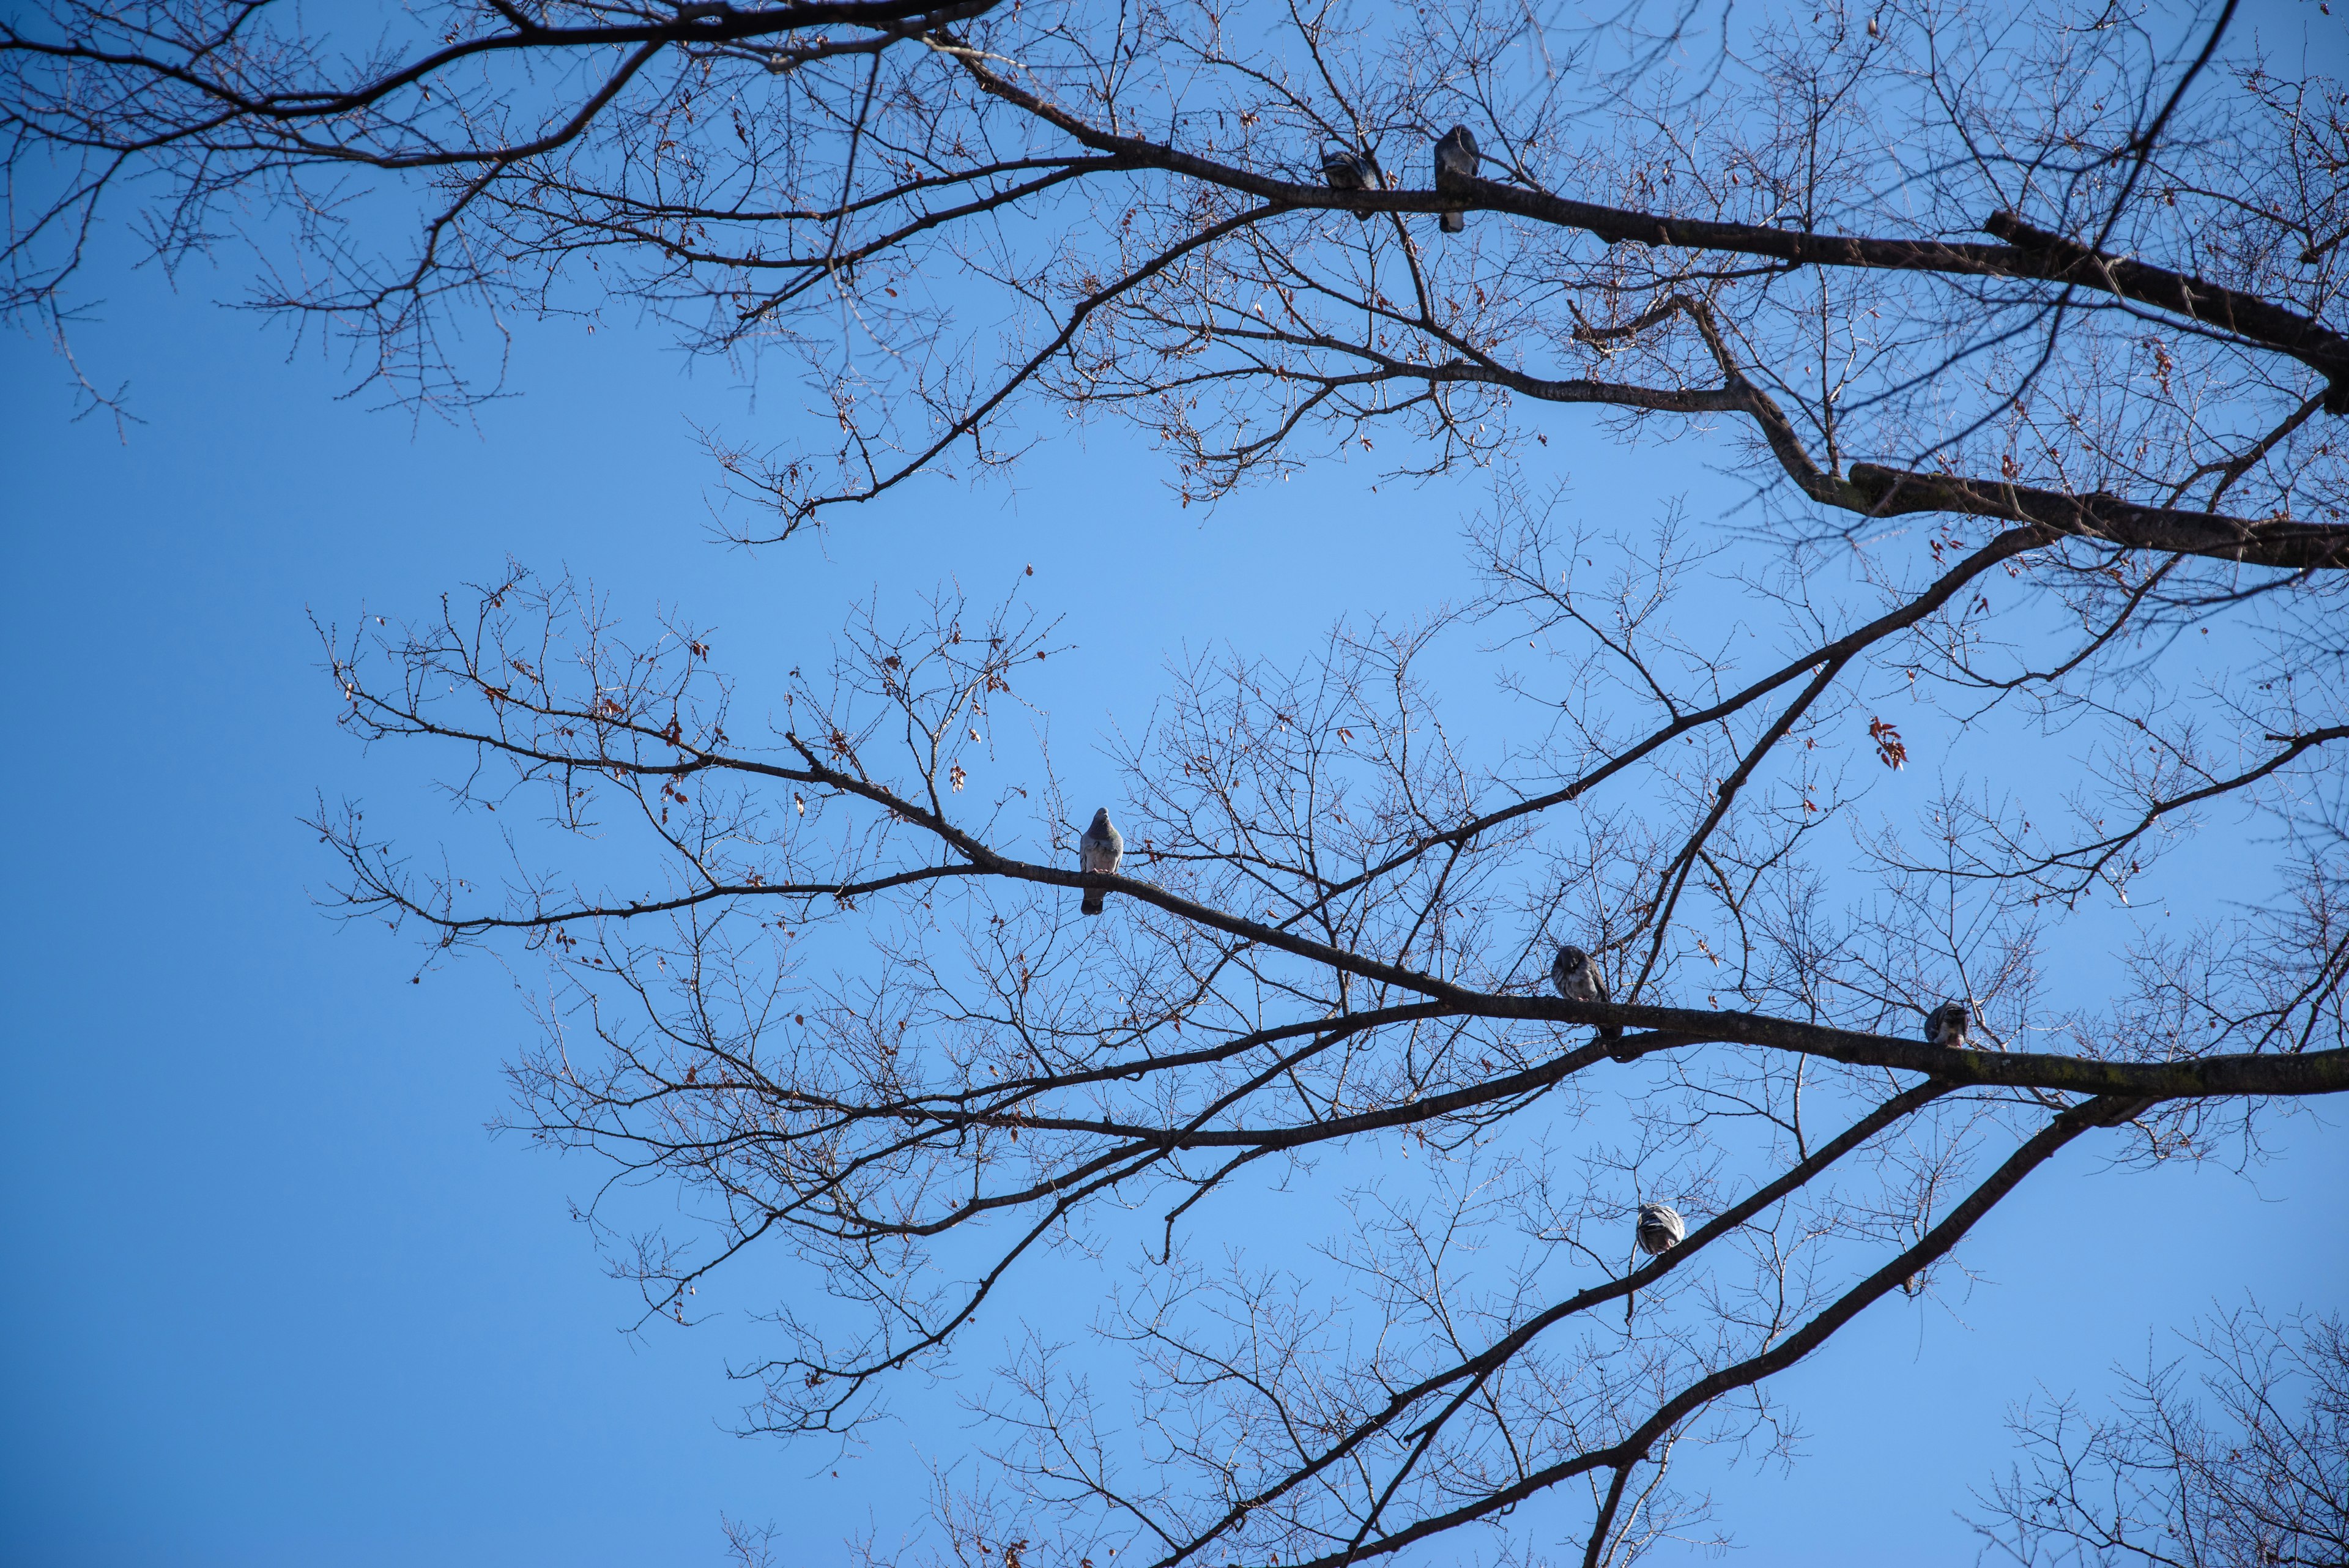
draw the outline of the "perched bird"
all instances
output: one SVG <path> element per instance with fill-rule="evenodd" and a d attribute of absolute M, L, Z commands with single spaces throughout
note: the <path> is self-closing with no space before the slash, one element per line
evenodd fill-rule
<path fill-rule="evenodd" d="M 1972 1018 L 1966 1003 L 1953 1001 L 1941 1004 L 1927 1014 L 1923 1034 L 1928 1043 L 1938 1045 L 1961 1049 L 1966 1046 Z"/>
<path fill-rule="evenodd" d="M 1434 182 L 1440 191 L 1459 182 L 1475 177 L 1479 158 L 1478 146 L 1473 134 L 1465 125 L 1456 125 L 1434 144 Z M 1465 228 L 1464 213 L 1454 210 L 1440 213 L 1440 227 L 1444 233 L 1460 233 Z"/>
<path fill-rule="evenodd" d="M 1123 839 L 1110 819 L 1106 807 L 1101 807 L 1079 841 L 1081 870 L 1090 873 L 1114 873 L 1122 858 Z M 1087 915 L 1100 915 L 1103 910 L 1105 895 L 1101 889 L 1088 888 L 1083 891 L 1081 911 Z"/>
<path fill-rule="evenodd" d="M 1340 191 L 1361 191 L 1379 188 L 1380 182 L 1376 171 L 1366 156 L 1359 152 L 1332 145 L 1321 153 L 1321 169 L 1328 187 Z M 1353 209 L 1353 213 L 1360 221 L 1368 221 L 1373 214 L 1369 209 Z"/>
<path fill-rule="evenodd" d="M 1551 966 L 1551 979 L 1557 994 L 1565 1000 L 1606 1004 L 1612 1000 L 1598 967 L 1585 950 L 1570 944 L 1560 945 Z M 1610 1042 L 1621 1039 L 1622 1032 L 1619 1026 L 1600 1026 L 1598 1038 Z"/>
<path fill-rule="evenodd" d="M 1635 1238 L 1640 1249 L 1651 1256 L 1661 1255 L 1680 1243 L 1686 1236 L 1683 1220 L 1672 1207 L 1660 1202 L 1649 1201 L 1639 1205 Z"/>

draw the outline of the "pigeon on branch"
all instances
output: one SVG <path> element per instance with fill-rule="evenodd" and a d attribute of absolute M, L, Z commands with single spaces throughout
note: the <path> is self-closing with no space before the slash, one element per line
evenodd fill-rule
<path fill-rule="evenodd" d="M 1110 819 L 1106 807 L 1098 808 L 1092 822 L 1081 836 L 1079 843 L 1081 870 L 1088 873 L 1111 874 L 1117 870 L 1123 853 L 1123 837 Z M 1080 910 L 1086 915 L 1098 915 L 1103 912 L 1105 894 L 1102 889 L 1087 888 L 1083 893 Z"/>
<path fill-rule="evenodd" d="M 1465 125 L 1456 125 L 1434 144 L 1434 172 L 1436 188 L 1443 192 L 1475 177 L 1479 160 L 1478 145 L 1473 134 Z M 1462 210 L 1450 210 L 1440 213 L 1440 228 L 1446 234 L 1464 231 L 1465 220 Z"/>
<path fill-rule="evenodd" d="M 1321 154 L 1321 168 L 1327 186 L 1336 191 L 1361 191 L 1380 188 L 1380 181 L 1369 160 L 1361 153 L 1332 145 Z M 1370 209 L 1352 209 L 1358 220 L 1366 221 L 1373 215 Z"/>
<path fill-rule="evenodd" d="M 1965 1048 L 1972 1020 L 1970 1010 L 1965 1003 L 1952 1001 L 1943 1003 L 1928 1013 L 1923 1035 L 1929 1044 L 1958 1049 Z"/>
<path fill-rule="evenodd" d="M 1636 1239 L 1640 1250 L 1651 1256 L 1661 1255 L 1680 1243 L 1686 1236 L 1683 1220 L 1672 1207 L 1660 1202 L 1650 1201 L 1640 1204 L 1636 1227 Z"/>
<path fill-rule="evenodd" d="M 1586 951 L 1572 944 L 1560 945 L 1551 966 L 1551 977 L 1555 990 L 1562 999 L 1582 1002 L 1609 1003 L 1612 999 L 1596 964 Z M 1623 1032 L 1619 1027 L 1601 1025 L 1597 1037 L 1609 1043 L 1620 1040 Z"/>

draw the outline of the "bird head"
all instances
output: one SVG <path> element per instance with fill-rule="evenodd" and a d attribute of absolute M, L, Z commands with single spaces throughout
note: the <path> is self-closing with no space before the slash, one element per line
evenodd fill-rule
<path fill-rule="evenodd" d="M 1554 963 L 1555 968 L 1567 972 L 1574 972 L 1587 968 L 1590 962 L 1589 956 L 1585 950 L 1569 943 L 1560 947 Z"/>
<path fill-rule="evenodd" d="M 1089 829 L 1090 833 L 1096 836 L 1105 835 L 1111 828 L 1110 816 L 1105 806 L 1098 808 Z"/>

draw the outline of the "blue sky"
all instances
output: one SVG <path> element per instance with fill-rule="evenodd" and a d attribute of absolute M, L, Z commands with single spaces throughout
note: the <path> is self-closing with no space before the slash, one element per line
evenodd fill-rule
<path fill-rule="evenodd" d="M 851 598 L 957 576 L 982 595 L 1030 565 L 1081 651 L 1038 690 L 1079 799 L 1108 776 L 1087 748 L 1111 717 L 1138 718 L 1168 655 L 1226 639 L 1294 655 L 1340 613 L 1420 610 L 1467 586 L 1453 540 L 1474 491 L 1381 486 L 1357 466 L 1259 491 L 1212 514 L 1176 509 L 1150 459 L 1112 431 L 1048 445 L 1015 495 L 917 485 L 814 542 L 750 555 L 709 543 L 710 470 L 688 421 L 784 435 L 790 399 L 773 388 L 755 415 L 722 373 L 687 377 L 653 331 L 523 328 L 508 400 L 456 428 L 337 400 L 338 369 L 210 299 L 220 280 L 115 274 L 76 347 L 99 380 L 128 379 L 139 426 L 71 421 L 61 366 L 37 340 L 5 341 L 5 645 L 16 713 L 7 792 L 5 1139 L 0 1145 L 9 1268 L 0 1394 L 0 1558 L 57 1565 L 717 1563 L 720 1515 L 786 1523 L 792 1563 L 841 1563 L 846 1533 L 891 1526 L 916 1480 L 902 1433 L 843 1469 L 726 1432 L 740 1395 L 724 1369 L 761 1343 L 737 1309 L 696 1330 L 624 1336 L 635 1293 L 607 1279 L 565 1207 L 595 1176 L 483 1132 L 505 1102 L 497 1067 L 530 1028 L 504 972 L 472 961 L 409 985 L 414 950 L 370 927 L 337 928 L 312 905 L 333 867 L 299 820 L 321 791 L 399 810 L 418 779 L 396 755 L 365 759 L 340 732 L 308 618 L 409 613 L 513 556 L 595 579 L 636 616 L 669 602 L 718 628 L 724 666 L 750 678 L 819 649 Z M 1781 1386 L 1813 1436 L 1795 1470 L 1733 1474 L 1718 1494 L 1753 1563 L 1971 1563 L 1973 1544 L 1950 1514 L 2007 1454 L 2000 1414 L 2036 1385 L 2087 1390 L 2214 1300 L 2337 1307 L 2349 1293 L 2337 1222 L 2349 1155 L 2337 1116 L 2282 1125 L 2262 1169 L 2106 1173 L 2072 1155 L 1988 1223 L 1968 1253 L 1983 1281 L 1953 1308 L 1889 1302 Z M 1652 517 L 1659 471 L 1702 486 L 1692 448 L 1628 458 L 1562 418 L 1548 447 L 1593 514 Z M 1080 597 L 1072 565 L 1111 552 L 1116 590 Z"/>

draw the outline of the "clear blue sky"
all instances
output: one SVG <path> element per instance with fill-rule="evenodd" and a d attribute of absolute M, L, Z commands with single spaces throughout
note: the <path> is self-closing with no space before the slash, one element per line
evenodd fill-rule
<path fill-rule="evenodd" d="M 1258 492 L 1211 515 L 1174 508 L 1153 463 L 1115 435 L 1048 447 L 1015 500 L 930 484 L 858 514 L 820 545 L 747 555 L 708 543 L 709 470 L 687 420 L 781 434 L 793 400 L 772 388 L 755 417 L 722 374 L 686 378 L 653 332 L 524 329 L 507 401 L 458 430 L 335 400 L 336 369 L 207 298 L 235 281 L 196 277 L 185 295 L 116 272 L 77 348 L 99 379 L 127 379 L 142 426 L 70 421 L 61 365 L 37 341 L 5 340 L 5 643 L 12 701 L 6 795 L 5 1218 L 0 1561 L 42 1565 L 718 1563 L 720 1514 L 791 1525 L 792 1563 L 840 1563 L 847 1532 L 890 1526 L 914 1477 L 891 1437 L 836 1480 L 807 1456 L 726 1434 L 740 1395 L 723 1371 L 761 1342 L 736 1311 L 698 1330 L 623 1337 L 635 1293 L 605 1279 L 564 1202 L 597 1175 L 483 1133 L 504 1102 L 497 1068 L 530 1025 L 497 966 L 473 961 L 410 986 L 413 950 L 373 929 L 333 926 L 309 902 L 334 868 L 298 820 L 320 790 L 395 808 L 415 780 L 398 757 L 366 760 L 341 736 L 305 614 L 413 613 L 446 587 L 494 575 L 508 553 L 607 585 L 634 615 L 667 601 L 719 628 L 724 665 L 747 676 L 820 649 L 844 605 L 879 581 L 911 591 L 952 573 L 985 592 L 1031 562 L 1081 649 L 1048 691 L 1061 763 L 1089 799 L 1090 741 L 1112 714 L 1136 719 L 1167 654 L 1232 637 L 1260 651 L 1297 651 L 1340 612 L 1421 609 L 1464 586 L 1453 537 L 1473 491 L 1381 489 L 1359 467 Z M 2283 1124 L 2263 1170 L 2101 1174 L 2074 1157 L 1989 1222 L 1967 1253 L 1985 1281 L 1954 1310 L 1889 1301 L 1780 1387 L 1813 1437 L 1795 1471 L 1733 1475 L 1719 1495 L 1754 1563 L 1971 1563 L 1974 1547 L 1951 1514 L 2008 1454 L 2001 1412 L 2035 1385 L 2098 1391 L 2105 1368 L 2219 1299 L 2337 1307 L 2349 1294 L 2349 1250 L 2340 1243 L 2349 1142 L 2339 1125 Z M 1626 460 L 1561 418 L 1545 454 L 1573 466 L 1591 512 L 1652 516 L 1654 459 Z M 1054 587 L 1054 565 L 1107 546 L 1133 563 L 1116 594 L 1083 602 Z"/>

